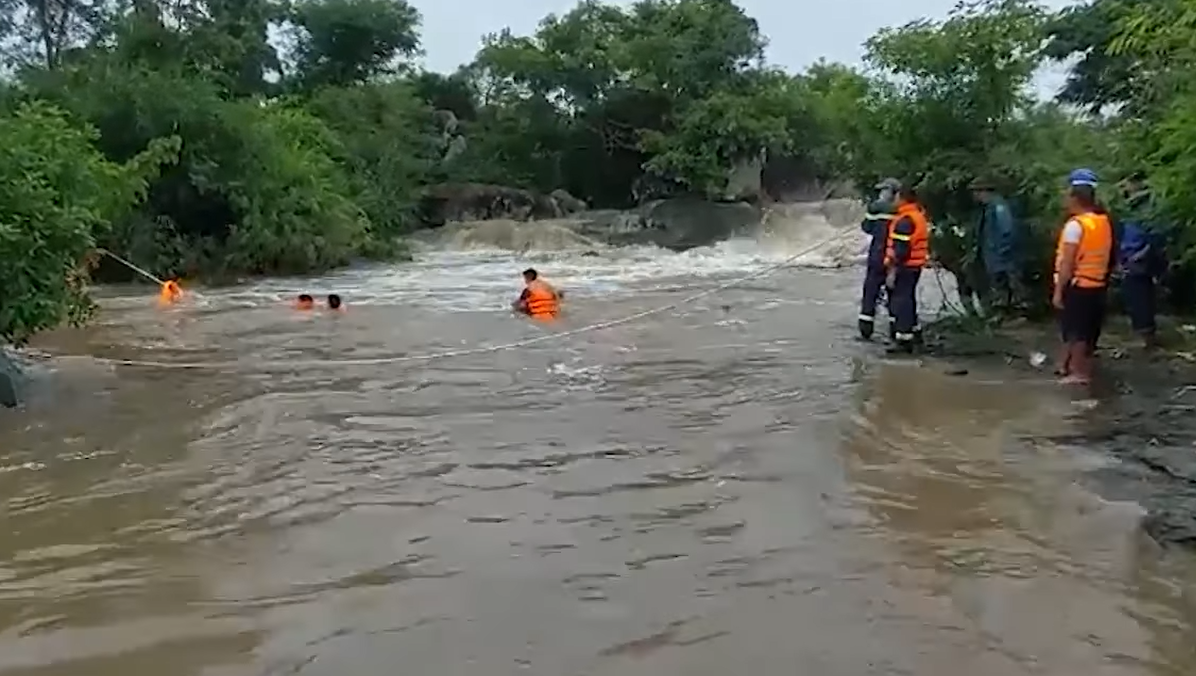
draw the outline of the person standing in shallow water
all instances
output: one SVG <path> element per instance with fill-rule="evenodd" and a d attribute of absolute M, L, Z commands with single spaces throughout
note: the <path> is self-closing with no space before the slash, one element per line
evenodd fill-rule
<path fill-rule="evenodd" d="M 917 288 L 922 271 L 929 259 L 929 221 L 918 201 L 916 193 L 911 187 L 903 186 L 897 191 L 896 214 L 889 224 L 885 259 L 886 279 L 894 325 L 894 343 L 889 350 L 896 353 L 912 353 L 920 337 L 917 310 Z"/>
<path fill-rule="evenodd" d="M 878 191 L 877 198 L 868 205 L 867 211 L 861 223 L 861 230 L 870 237 L 869 246 L 863 283 L 860 313 L 858 317 L 858 328 L 861 339 L 870 340 L 874 334 L 876 309 L 885 285 L 886 274 L 884 261 L 887 243 L 889 222 L 894 218 L 896 208 L 895 201 L 896 193 L 901 184 L 896 178 L 886 178 L 875 186 Z M 890 333 L 893 333 L 893 319 L 890 311 Z"/>
<path fill-rule="evenodd" d="M 1094 348 L 1102 328 L 1115 240 L 1111 221 L 1097 203 L 1096 194 L 1097 179 L 1095 173 L 1085 168 L 1071 172 L 1066 202 L 1069 217 L 1060 234 L 1056 248 L 1052 303 L 1058 312 L 1062 344 L 1056 373 L 1067 383 L 1086 384 L 1092 379 Z"/>
<path fill-rule="evenodd" d="M 563 294 L 541 279 L 536 269 L 530 268 L 522 273 L 525 286 L 518 300 L 512 303 L 512 309 L 518 313 L 526 315 L 534 319 L 545 320 L 555 319 L 559 316 L 560 302 Z"/>

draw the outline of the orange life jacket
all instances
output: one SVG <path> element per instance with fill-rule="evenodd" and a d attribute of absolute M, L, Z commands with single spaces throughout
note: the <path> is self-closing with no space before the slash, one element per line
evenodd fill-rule
<path fill-rule="evenodd" d="M 1102 288 L 1107 286 L 1113 246 L 1113 228 L 1108 216 L 1092 212 L 1072 216 L 1080 224 L 1082 231 L 1081 238 L 1077 247 L 1075 264 L 1071 281 L 1072 285 L 1082 288 Z M 1064 241 L 1062 231 L 1058 240 L 1055 260 L 1054 279 L 1058 284 L 1058 277 L 1064 258 Z"/>
<path fill-rule="evenodd" d="M 531 317 L 539 319 L 549 319 L 556 318 L 559 314 L 559 298 L 557 293 L 550 285 L 537 279 L 532 281 L 527 284 L 528 295 L 526 299 L 527 311 Z"/>
<path fill-rule="evenodd" d="M 169 280 L 162 284 L 160 291 L 159 300 L 160 304 L 172 304 L 181 298 L 182 292 L 178 284 L 173 280 Z"/>
<path fill-rule="evenodd" d="M 886 252 L 886 265 L 895 264 L 894 241 L 908 241 L 910 249 L 909 256 L 904 263 L 903 267 L 920 269 L 926 265 L 929 257 L 929 222 L 925 214 L 917 204 L 907 203 L 897 207 L 896 214 L 888 223 L 888 240 Z M 914 225 L 913 234 L 907 235 L 895 233 L 896 224 L 904 219 L 909 219 Z"/>

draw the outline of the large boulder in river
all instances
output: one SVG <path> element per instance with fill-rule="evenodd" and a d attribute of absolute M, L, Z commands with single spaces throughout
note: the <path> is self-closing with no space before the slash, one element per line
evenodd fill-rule
<path fill-rule="evenodd" d="M 744 202 L 715 202 L 698 198 L 687 197 L 653 201 L 645 204 L 633 211 L 603 211 L 587 212 L 578 216 L 580 232 L 588 237 L 618 246 L 631 245 L 653 245 L 679 251 L 711 245 L 737 235 L 748 234 L 760 226 L 763 212 L 757 207 Z"/>
<path fill-rule="evenodd" d="M 463 221 L 506 220 L 523 221 L 556 218 L 564 215 L 562 208 L 552 196 L 512 187 L 473 183 L 447 183 L 430 186 L 424 190 L 420 205 L 423 220 L 429 227 L 439 227 L 450 221 Z"/>
<path fill-rule="evenodd" d="M 575 197 L 568 192 L 562 189 L 558 189 L 550 192 L 550 197 L 555 201 L 562 213 L 567 215 L 574 214 L 585 211 L 588 207 L 585 201 Z"/>

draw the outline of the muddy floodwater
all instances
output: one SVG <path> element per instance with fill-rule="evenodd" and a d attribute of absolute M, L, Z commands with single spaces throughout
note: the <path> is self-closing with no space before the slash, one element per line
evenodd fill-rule
<path fill-rule="evenodd" d="M 636 322 L 517 349 L 434 360 L 357 363 L 527 339 L 545 331 L 503 312 L 527 259 L 445 254 L 403 268 L 361 270 L 319 280 L 280 281 L 203 295 L 187 306 L 160 312 L 147 295 L 110 294 L 95 327 L 48 336 L 39 347 L 58 353 L 215 366 L 197 369 L 114 366 L 80 355 L 56 361 L 53 392 L 36 393 L 27 410 L 0 415 L 0 674 L 35 676 L 380 676 L 639 676 L 837 676 L 1190 675 L 1196 672 L 1196 568 L 1186 554 L 1163 550 L 1140 532 L 1138 505 L 1104 499 L 1083 478 L 1107 460 L 1098 450 L 1041 442 L 1092 424 L 1083 404 L 1042 376 L 979 370 L 954 378 L 937 368 L 887 360 L 853 340 L 859 270 L 791 269 Z M 733 271 L 692 257 L 686 270 L 645 261 L 532 261 L 570 292 L 566 330 L 671 303 Z M 349 310 L 341 316 L 294 313 L 283 298 L 303 291 L 345 294 Z"/>

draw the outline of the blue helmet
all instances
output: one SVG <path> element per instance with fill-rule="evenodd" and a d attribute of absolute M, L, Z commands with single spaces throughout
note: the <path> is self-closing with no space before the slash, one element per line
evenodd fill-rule
<path fill-rule="evenodd" d="M 1096 173 L 1090 169 L 1084 168 L 1074 169 L 1069 175 L 1068 180 L 1069 186 L 1085 186 L 1096 187 L 1098 182 Z"/>

